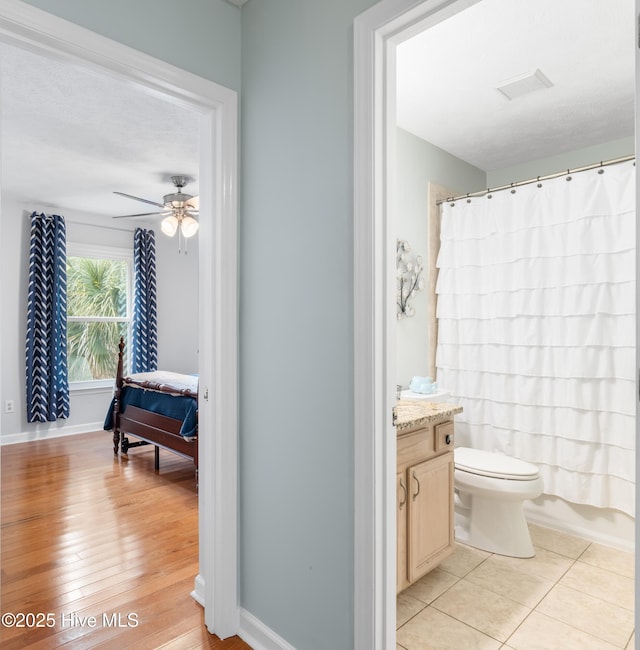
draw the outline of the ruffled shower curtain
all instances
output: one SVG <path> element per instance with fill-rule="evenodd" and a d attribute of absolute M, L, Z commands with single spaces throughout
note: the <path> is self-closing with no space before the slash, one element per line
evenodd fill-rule
<path fill-rule="evenodd" d="M 611 508 L 633 515 L 635 486 L 635 169 L 633 163 L 621 163 L 525 186 L 483 197 L 443 204 L 437 287 L 438 341 L 436 359 L 438 381 L 464 409 L 457 422 L 457 444 L 505 453 L 537 464 L 545 484 L 544 492 L 575 503 Z"/>

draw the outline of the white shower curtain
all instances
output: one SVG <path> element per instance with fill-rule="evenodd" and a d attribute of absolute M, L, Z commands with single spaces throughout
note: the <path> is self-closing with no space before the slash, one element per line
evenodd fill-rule
<path fill-rule="evenodd" d="M 535 463 L 540 469 L 546 492 L 571 502 L 611 508 L 633 515 L 635 498 L 635 168 L 631 161 L 554 179 L 492 194 L 443 206 L 437 289 L 438 340 L 436 361 L 438 386 L 447 389 L 464 410 L 457 420 L 457 444 L 504 453 Z"/>

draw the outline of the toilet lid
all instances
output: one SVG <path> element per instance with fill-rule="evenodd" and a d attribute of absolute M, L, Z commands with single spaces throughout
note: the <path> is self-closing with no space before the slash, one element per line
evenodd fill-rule
<path fill-rule="evenodd" d="M 471 473 L 491 477 L 515 480 L 531 480 L 539 477 L 539 470 L 534 464 L 501 454 L 463 447 L 454 448 L 454 460 L 456 468 Z"/>

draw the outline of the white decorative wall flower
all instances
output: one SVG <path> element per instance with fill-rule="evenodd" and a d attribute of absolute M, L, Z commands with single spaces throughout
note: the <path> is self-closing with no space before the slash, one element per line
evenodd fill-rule
<path fill-rule="evenodd" d="M 423 269 L 423 260 L 421 256 L 412 256 L 408 254 L 411 249 L 409 243 L 404 240 L 397 240 L 397 271 L 396 275 L 397 279 L 397 316 L 398 320 L 406 317 L 410 317 L 415 314 L 415 310 L 409 302 L 416 292 L 424 288 L 424 279 L 422 275 Z"/>

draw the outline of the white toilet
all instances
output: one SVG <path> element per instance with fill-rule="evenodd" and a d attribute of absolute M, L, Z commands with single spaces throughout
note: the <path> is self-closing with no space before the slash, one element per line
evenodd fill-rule
<path fill-rule="evenodd" d="M 455 536 L 458 541 L 486 551 L 512 557 L 527 558 L 535 555 L 523 509 L 523 500 L 537 498 L 543 492 L 543 482 L 537 467 L 530 463 L 504 455 L 465 447 L 454 448 L 455 469 L 454 473 L 455 497 Z"/>

